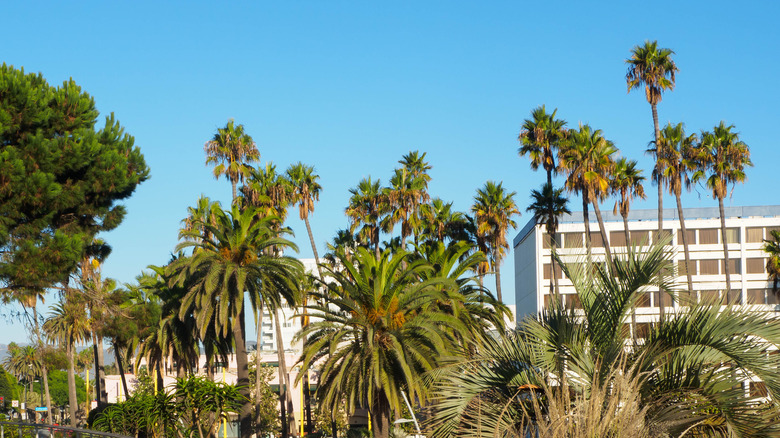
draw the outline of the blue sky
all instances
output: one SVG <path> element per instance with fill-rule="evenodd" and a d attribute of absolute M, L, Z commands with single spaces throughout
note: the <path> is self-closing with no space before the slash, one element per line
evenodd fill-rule
<path fill-rule="evenodd" d="M 545 175 L 530 171 L 528 161 L 517 156 L 517 133 L 533 108 L 544 103 L 575 127 L 581 121 L 603 130 L 627 158 L 637 159 L 648 175 L 652 160 L 643 153 L 652 136 L 651 112 L 642 92 L 626 93 L 624 62 L 633 46 L 649 39 L 674 50 L 679 71 L 676 90 L 665 94 L 658 111 L 661 123 L 684 121 L 689 132 L 710 129 L 722 120 L 733 124 L 750 147 L 755 167 L 749 170 L 747 184 L 737 187 L 727 205 L 778 204 L 776 171 L 780 156 L 776 136 L 780 32 L 775 22 L 780 6 L 773 2 L 752 2 L 736 8 L 734 2 L 656 2 L 644 9 L 624 2 L 444 2 L 289 1 L 283 2 L 2 2 L 0 61 L 41 73 L 54 85 L 70 77 L 92 95 L 103 115 L 113 112 L 145 155 L 152 177 L 125 203 L 129 212 L 122 226 L 103 237 L 115 248 L 104 268 L 104 275 L 128 283 L 149 264 L 164 264 L 176 244 L 179 222 L 201 194 L 228 203 L 231 185 L 224 180 L 216 181 L 204 163 L 203 145 L 230 117 L 243 124 L 258 144 L 262 161 L 272 161 L 282 170 L 297 160 L 316 166 L 324 190 L 310 221 L 320 252 L 338 229 L 348 226 L 343 213 L 352 186 L 368 175 L 386 182 L 401 156 L 411 150 L 423 150 L 432 166 L 430 192 L 467 210 L 475 192 L 487 180 L 503 181 L 524 212 L 532 189 L 540 187 Z M 312 257 L 304 225 L 293 211 L 290 220 L 302 257 Z M 17 322 L 1 320 L 0 343 L 26 337 Z M 685 195 L 685 206 L 717 206 L 705 191 Z M 505 301 L 512 301 L 511 251 L 502 274 Z M 648 186 L 649 198 L 633 208 L 654 208 L 656 191 Z M 530 218 L 526 213 L 517 220 L 519 228 Z M 7 315 L 14 308 L 6 305 L 0 312 Z M 573 197 L 572 210 L 582 205 Z"/>

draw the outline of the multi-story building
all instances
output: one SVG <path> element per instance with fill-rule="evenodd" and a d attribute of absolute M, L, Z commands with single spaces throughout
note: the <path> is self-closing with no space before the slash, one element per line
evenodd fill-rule
<path fill-rule="evenodd" d="M 722 302 L 759 305 L 764 310 L 780 310 L 778 299 L 772 292 L 766 271 L 767 256 L 762 248 L 771 230 L 780 230 L 780 206 L 726 207 L 726 235 L 731 285 L 731 294 L 726 298 L 725 266 L 718 208 L 690 208 L 684 210 L 694 292 L 688 293 L 684 253 L 677 209 L 664 209 L 663 229 L 673 235 L 669 249 L 674 255 L 677 290 L 689 299 L 706 300 L 718 300 Z M 550 256 L 550 242 L 544 226 L 531 219 L 514 239 L 515 289 L 518 321 L 528 314 L 536 314 L 549 304 L 551 267 Z M 583 212 L 562 216 L 556 237 L 556 246 L 564 262 L 576 263 L 585 260 Z M 629 239 L 637 246 L 655 241 L 658 227 L 657 210 L 633 210 L 628 217 Z M 602 212 L 606 232 L 613 255 L 625 251 L 626 239 L 622 217 L 608 212 Z M 658 318 L 659 306 L 657 294 L 649 292 L 639 300 L 637 312 L 637 331 L 643 330 L 646 324 Z M 594 261 L 604 261 L 605 248 L 595 214 L 590 213 L 591 247 Z M 556 269 L 560 293 L 565 304 L 575 307 L 579 305 L 573 286 L 560 269 Z M 667 296 L 664 300 L 664 307 L 677 308 L 681 302 L 674 302 Z"/>

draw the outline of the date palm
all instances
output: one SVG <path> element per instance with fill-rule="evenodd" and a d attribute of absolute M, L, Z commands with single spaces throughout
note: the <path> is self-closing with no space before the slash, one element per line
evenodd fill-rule
<path fill-rule="evenodd" d="M 532 212 L 537 223 L 544 224 L 550 243 L 551 278 L 550 283 L 550 294 L 558 296 L 557 269 L 557 264 L 554 258 L 557 243 L 555 236 L 559 223 L 559 218 L 565 214 L 570 214 L 571 212 L 568 207 L 568 199 L 563 194 L 563 188 L 556 189 L 549 183 L 545 183 L 542 187 L 541 191 L 537 190 L 533 190 L 531 194 L 532 203 L 527 209 L 528 212 Z"/>
<path fill-rule="evenodd" d="M 182 299 L 180 317 L 190 309 L 194 309 L 195 320 L 201 338 L 205 335 L 214 320 L 221 336 L 231 335 L 234 341 L 237 366 L 237 383 L 246 399 L 239 417 L 242 437 L 251 436 L 252 408 L 249 393 L 249 379 L 245 329 L 245 296 L 249 298 L 252 310 L 256 312 L 261 301 L 271 309 L 280 307 L 282 300 L 294 305 L 294 297 L 302 266 L 297 260 L 287 256 L 280 256 L 269 249 L 273 248 L 298 250 L 293 243 L 281 237 L 274 227 L 275 217 L 259 217 L 254 208 L 239 209 L 235 204 L 229 212 L 223 211 L 216 203 L 210 207 L 215 216 L 215 223 L 198 224 L 198 228 L 206 229 L 212 237 L 212 240 L 191 239 L 185 240 L 177 246 L 177 251 L 193 248 L 192 256 L 175 261 L 172 267 L 174 284 L 189 288 Z M 182 229 L 179 236 L 188 237 L 191 232 Z"/>
<path fill-rule="evenodd" d="M 324 266 L 328 275 L 329 305 L 311 305 L 313 322 L 296 336 L 304 341 L 301 360 L 303 372 L 318 367 L 320 377 L 317 394 L 323 405 L 334 410 L 345 399 L 349 411 L 363 406 L 370 409 L 373 437 L 388 438 L 392 413 L 400 414 L 404 406 L 401 391 L 406 391 L 412 400 L 425 401 L 423 374 L 437 368 L 437 358 L 447 355 L 449 343 L 445 327 L 456 330 L 463 326 L 453 317 L 439 312 L 429 311 L 432 305 L 447 298 L 442 289 L 456 286 L 452 280 L 439 278 L 420 281 L 421 274 L 432 268 L 421 260 L 411 260 L 408 253 L 385 250 L 378 260 L 367 248 L 358 248 L 348 260 L 343 248 L 335 251 L 341 269 Z"/>
<path fill-rule="evenodd" d="M 599 207 L 599 202 L 607 197 L 609 190 L 610 176 L 614 168 L 614 161 L 613 157 L 617 150 L 611 141 L 604 138 L 601 130 L 594 130 L 588 125 L 580 125 L 578 130 L 572 130 L 560 150 L 560 166 L 567 174 L 565 185 L 566 189 L 573 193 L 580 193 L 582 197 L 587 251 L 591 254 L 590 243 L 590 229 L 588 217 L 588 201 L 593 207 L 596 215 L 606 254 L 607 263 L 612 264 L 611 250 Z"/>
<path fill-rule="evenodd" d="M 231 118 L 224 128 L 219 128 L 211 140 L 205 143 L 204 150 L 206 154 L 206 165 L 215 164 L 213 174 L 217 179 L 221 176 L 225 176 L 232 184 L 232 198 L 234 203 L 237 198 L 237 184 L 249 175 L 251 168 L 250 163 L 259 160 L 260 155 L 252 138 L 245 133 L 243 124 L 236 125 Z"/>
<path fill-rule="evenodd" d="M 765 244 L 763 249 L 769 257 L 767 261 L 766 268 L 770 281 L 773 283 L 773 292 L 776 296 L 778 293 L 778 284 L 780 281 L 780 231 L 772 230 L 770 232 L 771 239 L 764 239 Z"/>
<path fill-rule="evenodd" d="M 660 129 L 658 120 L 657 105 L 662 99 L 662 95 L 665 90 L 673 90 L 675 85 L 675 78 L 678 68 L 672 59 L 673 51 L 667 48 L 659 48 L 657 41 L 645 41 L 643 45 L 637 45 L 632 49 L 630 58 L 625 61 L 628 66 L 626 81 L 629 92 L 633 89 L 645 88 L 646 100 L 651 106 L 654 128 L 654 138 L 657 145 L 661 143 Z M 658 235 L 661 236 L 663 232 L 663 185 L 662 181 L 656 181 L 658 185 Z M 663 174 L 663 168 L 656 162 L 655 176 Z"/>
<path fill-rule="evenodd" d="M 525 120 L 518 138 L 521 144 L 518 152 L 520 156 L 529 155 L 532 169 L 544 168 L 547 174 L 547 183 L 552 185 L 552 174 L 558 171 L 555 159 L 558 145 L 566 136 L 566 121 L 555 118 L 557 108 L 551 114 L 547 113 L 544 104 L 532 111 L 531 118 Z"/>
<path fill-rule="evenodd" d="M 692 272 L 687 231 L 684 219 L 684 212 L 681 201 L 681 194 L 683 187 L 690 191 L 691 183 L 690 175 L 699 167 L 696 159 L 697 151 L 697 138 L 696 134 L 685 135 L 683 124 L 673 125 L 669 123 L 661 132 L 661 146 L 655 146 L 649 150 L 656 158 L 657 165 L 654 172 L 661 171 L 660 175 L 654 175 L 655 180 L 667 185 L 669 192 L 675 196 L 681 231 L 680 236 L 683 244 L 685 259 L 688 290 L 693 292 Z"/>
<path fill-rule="evenodd" d="M 698 180 L 705 179 L 705 184 L 712 192 L 713 198 L 718 200 L 721 226 L 721 233 L 724 255 L 724 262 L 726 281 L 726 304 L 730 303 L 730 261 L 728 255 L 725 215 L 723 200 L 729 194 L 729 187 L 733 188 L 738 183 L 744 182 L 746 178 L 745 168 L 752 165 L 748 145 L 739 139 L 739 134 L 733 131 L 734 125 L 727 126 L 722 120 L 711 132 L 702 132 L 700 151 L 697 156 L 698 160 L 702 163 L 704 170 L 699 169 L 694 174 L 694 179 Z"/>
<path fill-rule="evenodd" d="M 507 239 L 508 228 L 517 226 L 513 218 L 521 214 L 514 200 L 515 192 L 507 193 L 500 182 L 487 181 L 483 187 L 477 190 L 471 210 L 475 219 L 478 239 L 482 240 L 482 246 L 487 249 L 486 253 L 490 267 L 495 272 L 496 280 L 496 295 L 499 302 L 503 302 L 500 277 L 500 265 L 509 246 Z"/>

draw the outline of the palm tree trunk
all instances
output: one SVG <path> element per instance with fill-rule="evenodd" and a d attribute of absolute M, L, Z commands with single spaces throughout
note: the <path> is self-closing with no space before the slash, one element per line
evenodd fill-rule
<path fill-rule="evenodd" d="M 244 306 L 239 313 L 237 324 L 234 324 L 233 330 L 233 334 L 235 342 L 235 351 L 237 370 L 237 380 L 236 384 L 240 388 L 239 392 L 244 399 L 239 414 L 239 426 L 241 438 L 250 438 L 252 434 L 252 411 L 251 396 L 249 386 L 248 360 L 245 337 Z"/>
<path fill-rule="evenodd" d="M 47 367 L 43 358 L 41 357 L 42 377 L 44 383 L 45 401 L 45 405 L 47 409 L 47 423 L 52 424 L 53 417 L 51 407 L 51 401 Z M 34 327 L 37 338 L 39 350 L 43 343 L 40 327 L 37 314 L 37 298 L 36 302 L 33 306 Z"/>
<path fill-rule="evenodd" d="M 659 180 L 657 181 L 658 189 L 658 224 L 657 235 L 659 239 L 662 236 L 663 232 L 663 182 Z M 661 138 L 657 110 L 657 104 L 651 103 L 651 107 L 654 126 L 655 143 L 657 148 L 659 147 Z M 662 292 L 659 288 L 658 295 L 659 316 L 662 321 L 665 316 L 665 311 L 662 296 Z M 659 272 L 659 281 L 664 273 Z"/>
<path fill-rule="evenodd" d="M 260 395 L 261 387 L 263 383 L 260 371 L 261 361 L 262 328 L 264 305 L 264 301 L 260 300 L 256 328 L 256 370 L 255 393 L 255 429 L 259 423 L 260 425 L 261 417 L 261 404 Z"/>
<path fill-rule="evenodd" d="M 284 351 L 279 312 L 277 308 L 276 313 L 275 323 L 277 342 L 277 350 L 279 366 L 280 403 L 287 404 L 287 418 L 282 421 L 286 421 L 286 425 L 288 432 L 294 434 L 297 429 L 294 414 L 294 409 L 290 393 L 289 378 Z"/>
<path fill-rule="evenodd" d="M 589 218 L 588 211 L 588 198 L 587 194 L 583 189 L 582 193 L 583 213 L 583 217 L 585 233 L 585 241 L 587 258 L 588 264 L 592 263 L 592 256 L 590 236 Z"/>
<path fill-rule="evenodd" d="M 315 243 L 309 221 L 307 216 L 304 220 L 307 230 L 308 235 L 309 237 L 318 271 L 320 280 L 324 279 L 323 273 L 321 268 L 317 249 Z"/>
<path fill-rule="evenodd" d="M 73 349 L 74 348 L 73 341 L 70 337 L 66 342 L 66 353 L 68 361 L 68 370 L 67 374 L 68 386 L 69 407 L 68 407 L 70 419 L 70 427 L 76 427 L 76 413 L 78 406 L 75 378 L 75 359 Z"/>
<path fill-rule="evenodd" d="M 599 226 L 605 250 L 605 254 L 607 262 L 607 266 L 609 267 L 610 271 L 614 271 L 612 256 L 610 247 L 604 224 L 598 203 L 598 202 L 595 198 L 592 202 Z"/>
<path fill-rule="evenodd" d="M 119 349 L 116 343 L 114 345 L 114 353 L 120 375 L 123 391 L 126 400 L 128 400 L 130 397 L 125 375 L 124 367 Z"/>
<path fill-rule="evenodd" d="M 685 262 L 685 266 L 688 288 L 690 294 L 694 294 L 692 279 L 691 264 L 689 249 L 687 238 L 687 230 L 685 225 L 683 208 L 682 207 L 680 193 L 675 193 L 678 212 L 682 239 L 684 250 Z"/>
<path fill-rule="evenodd" d="M 388 438 L 389 434 L 391 408 L 383 390 L 381 388 L 377 388 L 378 396 L 377 394 L 373 410 L 371 413 L 371 423 L 373 435 L 374 438 Z"/>
<path fill-rule="evenodd" d="M 726 280 L 726 289 L 725 304 L 730 304 L 730 289 L 731 291 L 730 277 L 729 260 L 727 244 L 726 233 L 725 214 L 723 202 L 723 197 L 718 197 L 720 217 L 721 227 L 721 233 L 723 246 L 724 256 L 724 269 Z"/>
<path fill-rule="evenodd" d="M 105 379 L 104 354 L 102 346 L 102 338 L 94 331 L 92 332 L 93 342 L 93 347 L 96 373 L 95 374 L 95 381 L 96 399 L 99 407 L 107 403 L 107 395 Z"/>
<path fill-rule="evenodd" d="M 313 433 L 311 410 L 311 395 L 309 391 L 310 385 L 308 373 L 304 375 L 302 383 L 304 394 L 304 403 L 307 433 Z M 305 223 L 315 259 L 316 266 L 318 271 L 320 281 L 324 281 L 324 276 L 321 268 L 317 250 L 307 215 L 303 218 Z M 304 295 L 304 322 L 307 327 L 308 323 L 307 310 L 305 306 L 308 305 L 308 296 Z"/>
<path fill-rule="evenodd" d="M 500 275 L 500 267 L 498 263 L 494 261 L 495 265 L 494 267 L 495 269 L 496 284 L 497 298 L 499 302 L 503 303 L 502 296 L 501 286 Z"/>
<path fill-rule="evenodd" d="M 556 265 L 554 256 L 555 248 L 556 244 L 554 238 L 554 233 L 552 234 L 547 234 L 550 238 L 550 255 L 551 269 L 550 292 L 550 296 L 555 298 L 559 300 L 557 280 L 556 271 Z"/>
<path fill-rule="evenodd" d="M 628 216 L 626 213 L 625 215 L 621 214 L 623 220 L 625 237 L 626 241 L 626 254 L 628 254 L 630 250 L 631 243 L 629 229 L 628 220 Z M 636 345 L 637 336 L 636 331 L 637 320 L 636 319 L 636 306 L 633 305 L 631 315 L 631 325 L 632 339 Z"/>

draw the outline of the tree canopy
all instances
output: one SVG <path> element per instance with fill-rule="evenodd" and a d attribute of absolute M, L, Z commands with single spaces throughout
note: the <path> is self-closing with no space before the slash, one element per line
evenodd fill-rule
<path fill-rule="evenodd" d="M 98 114 L 94 100 L 71 79 L 56 87 L 49 85 L 41 74 L 27 74 L 22 70 L 3 64 L 0 68 L 0 250 L 3 254 L 4 263 L 0 266 L 0 283 L 10 292 L 45 288 L 64 279 L 83 255 L 88 241 L 99 232 L 111 230 L 120 224 L 126 212 L 117 202 L 130 196 L 138 184 L 149 178 L 149 171 L 140 151 L 112 114 L 106 118 L 103 128 L 96 129 Z"/>

